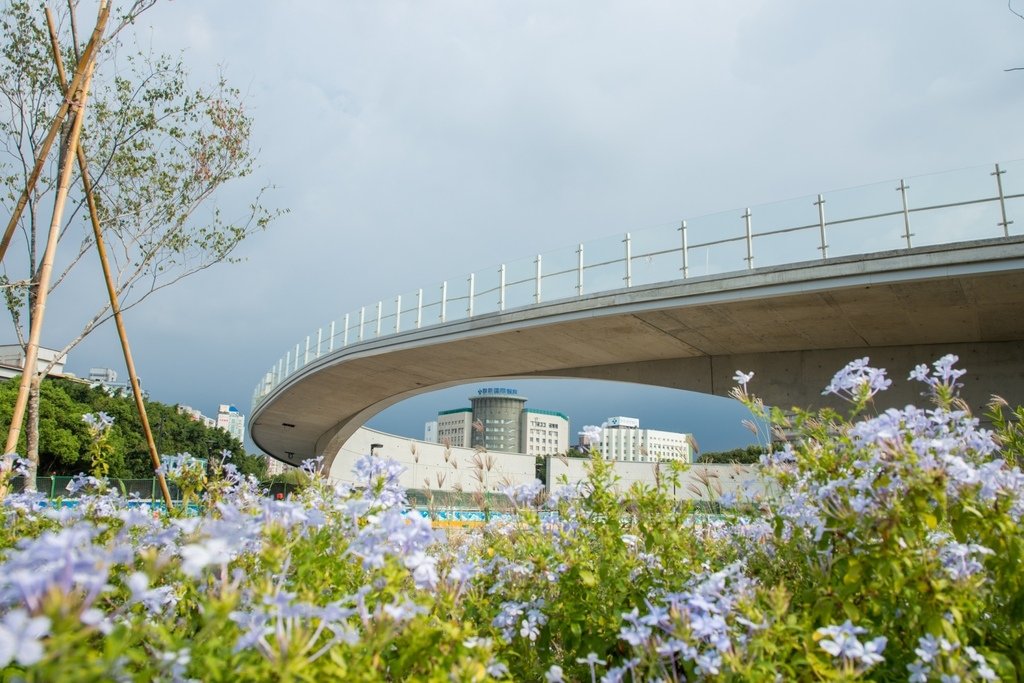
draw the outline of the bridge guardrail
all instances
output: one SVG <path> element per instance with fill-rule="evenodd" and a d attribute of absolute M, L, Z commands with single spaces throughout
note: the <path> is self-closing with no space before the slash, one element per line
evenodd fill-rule
<path fill-rule="evenodd" d="M 704 216 L 591 241 L 507 263 L 362 307 L 329 323 L 295 345 L 269 369 L 254 390 L 252 405 L 254 409 L 283 381 L 323 355 L 383 337 L 483 315 L 625 288 L 742 272 L 757 267 L 785 265 L 830 258 L 1020 234 L 1024 229 L 1024 221 L 1013 221 L 1024 212 L 1024 159 L 1010 162 L 878 183 Z"/>

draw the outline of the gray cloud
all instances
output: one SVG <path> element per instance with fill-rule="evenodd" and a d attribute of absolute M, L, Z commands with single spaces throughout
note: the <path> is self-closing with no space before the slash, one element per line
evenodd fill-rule
<path fill-rule="evenodd" d="M 592 238 L 662 225 L 693 216 L 897 177 L 1024 157 L 1019 129 L 1024 95 L 1024 74 L 1002 71 L 1024 63 L 1024 26 L 998 2 L 893 2 L 824 3 L 807 0 L 714 3 L 638 2 L 333 2 L 181 2 L 159 5 L 139 21 L 141 39 L 169 52 L 182 49 L 197 81 L 213 79 L 220 69 L 249 96 L 261 166 L 252 181 L 227 190 L 217 201 L 226 212 L 240 212 L 261 183 L 280 186 L 267 199 L 292 212 L 243 248 L 246 263 L 215 268 L 161 294 L 127 318 L 142 374 L 154 398 L 214 410 L 219 402 L 237 403 L 247 413 L 254 382 L 280 355 L 319 326 L 379 299 Z M 91 365 L 118 365 L 117 343 L 108 331 L 83 345 L 71 358 L 71 369 L 83 372 Z M 72 296 L 54 306 L 67 313 L 79 305 Z"/>

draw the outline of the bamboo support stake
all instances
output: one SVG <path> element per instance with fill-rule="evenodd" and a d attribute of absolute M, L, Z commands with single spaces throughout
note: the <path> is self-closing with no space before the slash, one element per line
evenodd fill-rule
<path fill-rule="evenodd" d="M 88 43 L 77 64 L 75 75 L 69 88 L 65 90 L 67 95 L 54 117 L 49 130 L 41 145 L 35 164 L 18 201 L 14 208 L 0 244 L 0 262 L 3 261 L 17 225 L 26 204 L 30 193 L 36 184 L 49 153 L 65 119 L 71 110 L 73 102 L 72 97 L 77 91 L 82 90 L 82 85 L 91 64 L 95 61 L 95 57 L 102 43 L 102 38 L 110 12 L 109 4 L 105 0 L 101 4 L 96 26 Z"/>
<path fill-rule="evenodd" d="M 172 509 L 172 501 L 165 477 L 160 468 L 160 458 L 149 422 L 122 315 L 117 292 L 111 272 L 102 235 L 102 231 L 84 148 L 80 144 L 76 148 L 76 154 L 96 244 L 113 315 L 120 340 L 138 413 L 158 484 L 168 511 Z M 67 89 L 67 82 L 51 12 L 47 7 L 46 14 L 53 52 L 62 88 Z"/>
<path fill-rule="evenodd" d="M 74 153 L 68 153 L 60 170 L 58 186 L 44 255 L 38 271 L 37 294 L 30 318 L 31 326 L 20 387 L 12 413 L 9 431 L 4 453 L 14 453 L 17 446 L 28 397 L 31 380 L 36 371 L 39 341 L 44 319 L 46 302 L 61 223 L 71 180 L 71 174 L 75 159 Z M 76 103 L 72 108 L 74 117 L 67 148 L 71 152 L 77 149 L 84 118 L 84 112 L 95 63 L 91 61 L 87 66 L 81 89 L 73 95 Z"/>

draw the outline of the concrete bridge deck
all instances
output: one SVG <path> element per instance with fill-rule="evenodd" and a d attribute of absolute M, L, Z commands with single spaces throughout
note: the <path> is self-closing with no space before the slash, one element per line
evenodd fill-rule
<path fill-rule="evenodd" d="M 821 405 L 820 391 L 835 371 L 853 358 L 868 355 L 897 381 L 884 400 L 894 404 L 920 402 L 919 389 L 902 381 L 913 366 L 949 352 L 957 353 L 968 370 L 966 398 L 977 408 L 995 391 L 1013 402 L 1024 403 L 1024 236 L 1005 237 L 813 261 L 603 292 L 409 330 L 332 351 L 296 369 L 259 400 L 249 421 L 253 441 L 270 455 L 295 465 L 311 455 L 332 454 L 371 416 L 410 396 L 472 381 L 501 378 L 562 377 L 620 380 L 725 395 L 732 386 L 731 376 L 738 369 L 756 371 L 753 389 L 768 403 L 783 406 Z"/>

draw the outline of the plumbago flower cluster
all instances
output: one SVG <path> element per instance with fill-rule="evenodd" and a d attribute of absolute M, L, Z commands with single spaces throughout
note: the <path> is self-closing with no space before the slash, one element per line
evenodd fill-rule
<path fill-rule="evenodd" d="M 506 489 L 517 514 L 442 535 L 422 513 L 408 509 L 397 463 L 369 456 L 357 461 L 353 486 L 315 483 L 286 501 L 270 500 L 226 462 L 205 491 L 203 515 L 162 515 L 102 487 L 70 508 L 22 495 L 5 499 L 0 534 L 0 665 L 5 679 L 72 680 L 621 681 L 897 680 L 916 681 L 1017 680 L 1024 670 L 1024 540 L 1019 523 L 1024 510 L 1024 477 L 1018 468 L 1022 410 L 1005 417 L 1001 405 L 992 406 L 993 431 L 983 430 L 956 397 L 962 371 L 949 356 L 910 375 L 932 397 L 930 407 L 870 412 L 873 399 L 891 383 L 884 371 L 857 360 L 838 374 L 826 390 L 851 402 L 851 415 L 769 411 L 747 392 L 753 375 L 738 372 L 736 396 L 795 438 L 764 458 L 760 492 L 719 502 L 725 513 L 711 517 L 671 496 L 680 471 L 661 472 L 660 486 L 620 490 L 609 464 L 596 457 L 586 483 L 531 483 Z M 74 485 L 86 491 L 100 482 L 84 476 Z"/>

